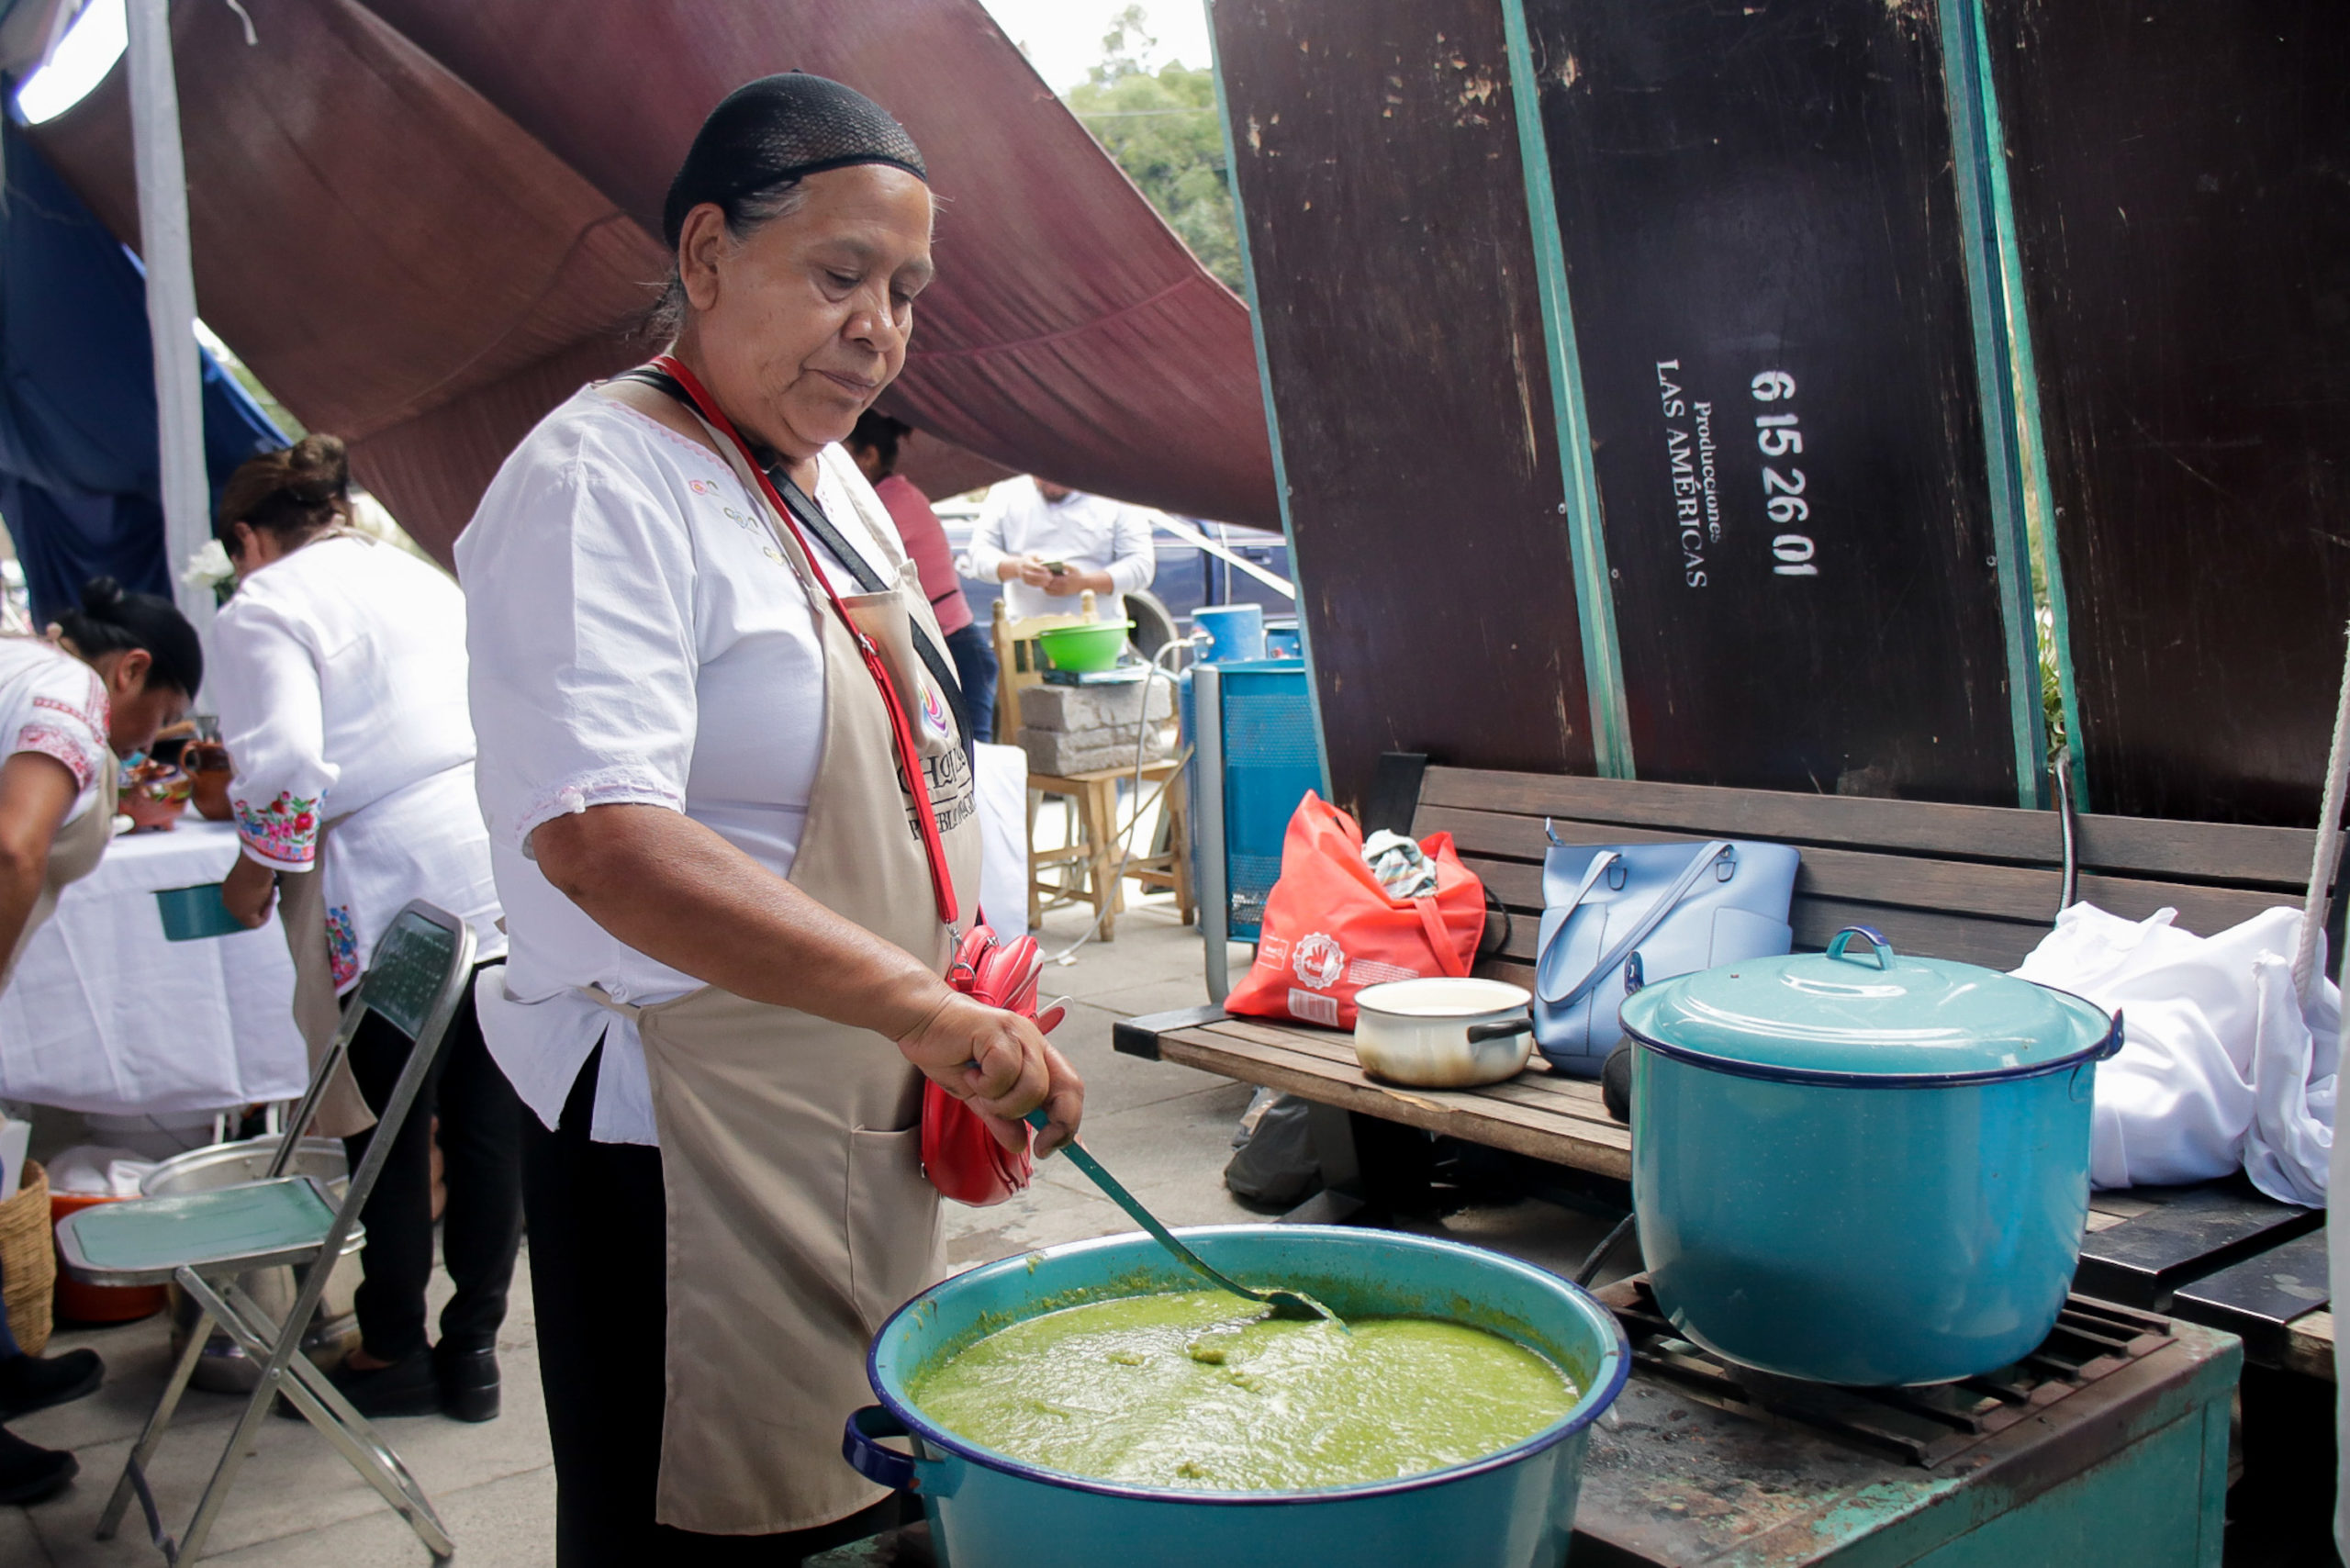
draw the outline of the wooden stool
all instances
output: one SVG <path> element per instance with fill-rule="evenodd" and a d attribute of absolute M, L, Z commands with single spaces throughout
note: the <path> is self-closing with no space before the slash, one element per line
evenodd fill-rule
<path fill-rule="evenodd" d="M 1028 829 L 1030 840 L 1029 925 L 1035 931 L 1046 911 L 1078 902 L 1091 902 L 1099 921 L 1099 940 L 1113 941 L 1115 916 L 1124 908 L 1119 867 L 1121 846 L 1116 803 L 1118 783 L 1136 777 L 1133 768 L 1093 770 L 1065 777 L 1032 772 L 1029 776 Z M 1167 850 L 1133 857 L 1125 874 L 1147 886 L 1173 890 L 1182 923 L 1190 924 L 1197 914 L 1191 878 L 1186 792 L 1176 758 L 1146 763 L 1139 775 L 1145 783 L 1164 782 L 1160 793 L 1167 827 Z M 1036 812 L 1046 793 L 1069 799 L 1077 828 L 1074 841 L 1055 849 L 1037 849 L 1034 844 Z M 1065 867 L 1072 873 L 1047 879 L 1045 872 Z M 1138 796 L 1134 807 L 1138 816 L 1145 801 Z"/>

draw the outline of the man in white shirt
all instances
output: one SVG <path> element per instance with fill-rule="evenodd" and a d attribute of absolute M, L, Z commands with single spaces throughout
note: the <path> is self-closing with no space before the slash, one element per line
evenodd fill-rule
<path fill-rule="evenodd" d="M 1077 613 L 1084 591 L 1095 593 L 1097 618 L 1119 619 L 1116 598 L 1148 586 L 1155 573 L 1154 512 L 1032 476 L 994 486 L 981 512 L 968 553 L 974 577 L 1003 582 L 1007 613 L 1015 620 L 1042 615 Z"/>

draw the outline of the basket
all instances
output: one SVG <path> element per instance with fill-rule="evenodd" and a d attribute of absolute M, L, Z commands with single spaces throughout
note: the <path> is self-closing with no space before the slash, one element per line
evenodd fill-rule
<path fill-rule="evenodd" d="M 26 1354 L 39 1355 L 48 1344 L 52 1326 L 51 1297 L 57 1273 L 50 1214 L 50 1191 L 44 1167 L 28 1158 L 23 1167 L 23 1180 L 17 1195 L 0 1204 L 0 1306 L 4 1306 L 8 1328 Z"/>

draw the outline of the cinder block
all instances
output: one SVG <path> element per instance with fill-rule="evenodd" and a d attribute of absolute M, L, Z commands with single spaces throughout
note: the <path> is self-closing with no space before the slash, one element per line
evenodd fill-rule
<path fill-rule="evenodd" d="M 1131 726 L 1146 716 L 1145 693 L 1147 688 L 1147 718 L 1162 722 L 1173 716 L 1175 696 L 1169 680 L 1155 678 L 1145 682 L 1088 687 L 1070 687 L 1044 683 L 1023 689 L 1019 695 L 1024 727 L 1041 731 L 1073 732 L 1123 725 Z"/>
<path fill-rule="evenodd" d="M 1031 771 L 1064 777 L 1104 768 L 1130 768 L 1135 765 L 1136 751 L 1136 731 L 1130 727 L 1122 733 L 1105 727 L 1073 733 L 1026 728 L 1021 731 L 1018 739 L 1028 756 Z M 1158 760 L 1171 754 L 1171 734 L 1165 727 L 1152 726 L 1144 744 L 1144 760 Z"/>

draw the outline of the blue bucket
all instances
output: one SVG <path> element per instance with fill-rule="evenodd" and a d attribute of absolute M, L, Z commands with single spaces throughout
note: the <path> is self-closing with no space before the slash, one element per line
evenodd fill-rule
<path fill-rule="evenodd" d="M 248 928 L 231 915 L 224 903 L 221 882 L 156 890 L 155 897 L 166 939 L 176 943 L 244 933 Z"/>
<path fill-rule="evenodd" d="M 1261 659 L 1266 656 L 1266 632 L 1262 607 L 1252 603 L 1197 609 L 1192 615 L 1193 629 L 1207 633 L 1212 644 L 1203 657 L 1205 662 L 1219 664 Z"/>
<path fill-rule="evenodd" d="M 1180 1234 L 1208 1260 L 1243 1281 L 1303 1288 L 1343 1316 L 1420 1316 L 1472 1323 L 1542 1350 L 1585 1392 L 1560 1422 L 1493 1456 L 1416 1477 L 1306 1491 L 1240 1493 L 1146 1486 L 1089 1479 L 1032 1464 L 959 1438 L 930 1422 L 907 1396 L 906 1384 L 923 1365 L 1012 1322 L 1092 1299 L 1200 1287 L 1197 1280 L 1153 1240 L 1139 1235 L 1090 1240 L 1004 1260 L 951 1278 L 916 1297 L 884 1324 L 868 1354 L 868 1377 L 881 1403 L 853 1415 L 844 1439 L 844 1457 L 873 1481 L 921 1495 L 946 1568 L 1096 1568 L 1106 1562 L 1121 1568 L 1293 1568 L 1322 1562 L 1358 1568 L 1559 1568 L 1569 1546 L 1588 1427 L 1622 1391 L 1630 1354 L 1613 1316 L 1573 1284 L 1529 1264 L 1456 1243 L 1369 1229 L 1270 1225 L 1189 1229 Z M 877 1439 L 910 1437 L 912 1457 Z"/>

